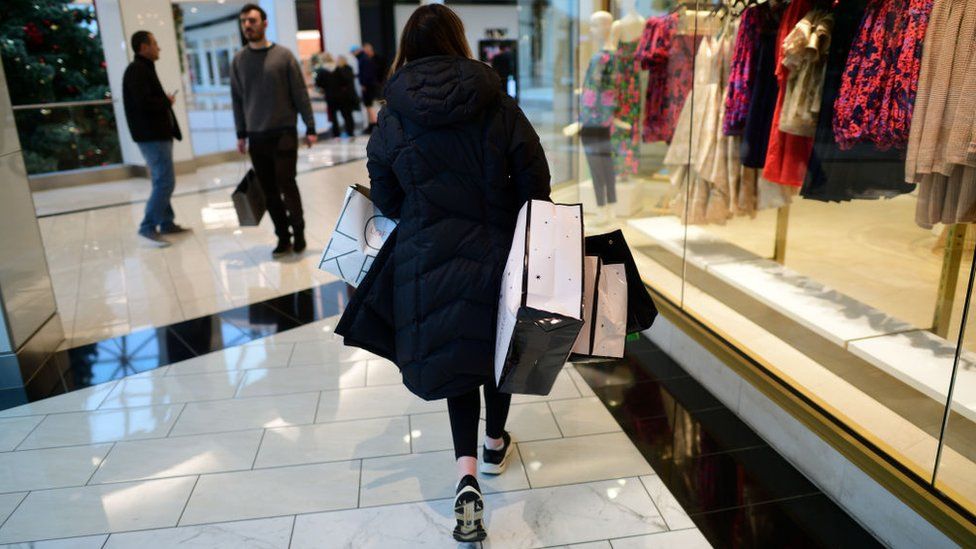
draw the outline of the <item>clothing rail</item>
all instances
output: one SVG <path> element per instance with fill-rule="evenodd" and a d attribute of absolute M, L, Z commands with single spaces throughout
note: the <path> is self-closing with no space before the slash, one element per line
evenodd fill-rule
<path fill-rule="evenodd" d="M 113 99 L 108 99 L 86 100 L 31 104 L 15 105 L 11 109 L 15 111 L 24 110 L 32 110 L 48 108 L 66 108 L 84 106 L 109 105 L 113 103 Z"/>

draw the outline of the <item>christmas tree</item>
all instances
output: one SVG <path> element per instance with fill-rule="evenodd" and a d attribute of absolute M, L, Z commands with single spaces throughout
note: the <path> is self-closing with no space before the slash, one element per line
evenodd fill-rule
<path fill-rule="evenodd" d="M 0 53 L 13 106 L 111 98 L 102 46 L 98 34 L 94 8 L 90 5 L 74 4 L 69 0 L 3 0 L 3 16 L 0 20 Z M 108 105 L 17 110 L 15 117 L 27 168 L 30 174 L 87 167 L 122 162 L 112 105 Z"/>

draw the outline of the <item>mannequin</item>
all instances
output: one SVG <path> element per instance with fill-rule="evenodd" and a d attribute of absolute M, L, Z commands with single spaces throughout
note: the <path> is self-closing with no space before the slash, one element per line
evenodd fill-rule
<path fill-rule="evenodd" d="M 618 0 L 617 5 L 619 11 L 624 15 L 618 20 L 613 22 L 611 30 L 611 43 L 615 46 L 620 42 L 631 42 L 639 40 L 641 38 L 646 22 L 645 18 L 640 15 L 636 7 L 636 0 Z"/>
<path fill-rule="evenodd" d="M 611 40 L 613 20 L 612 15 L 605 11 L 596 11 L 590 18 L 590 28 L 594 43 L 600 46 L 591 58 L 583 82 L 580 100 L 580 120 L 564 128 L 563 133 L 567 136 L 579 135 L 590 170 L 599 213 L 598 225 L 613 219 L 613 206 L 616 202 L 616 177 L 610 135 L 613 126 L 629 130 L 632 126 L 614 117 L 618 106 L 614 64 L 615 49 Z"/>

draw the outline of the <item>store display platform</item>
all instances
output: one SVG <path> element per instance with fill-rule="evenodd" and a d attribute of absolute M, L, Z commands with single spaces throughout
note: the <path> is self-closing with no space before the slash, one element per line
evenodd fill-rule
<path fill-rule="evenodd" d="M 860 358 L 943 405 L 947 399 L 954 358 L 955 344 L 856 300 L 776 262 L 756 255 L 716 236 L 701 227 L 683 225 L 673 216 L 629 220 L 628 224 L 651 239 L 663 249 L 679 257 L 685 257 L 690 265 L 697 267 Z M 976 422 L 976 355 L 963 352 L 953 399 L 953 410 Z"/>

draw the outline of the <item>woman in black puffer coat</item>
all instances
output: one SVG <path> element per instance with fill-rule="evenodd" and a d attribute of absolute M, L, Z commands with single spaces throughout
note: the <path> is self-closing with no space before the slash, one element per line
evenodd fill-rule
<path fill-rule="evenodd" d="M 549 200 L 551 177 L 538 136 L 514 100 L 501 94 L 498 78 L 490 66 L 472 59 L 460 19 L 448 8 L 438 3 L 418 7 L 404 28 L 394 72 L 385 89 L 386 103 L 367 148 L 372 199 L 385 215 L 401 220 L 346 309 L 336 331 L 349 343 L 388 358 L 399 366 L 406 387 L 425 400 L 447 398 L 459 474 L 456 539 L 465 542 L 485 537 L 480 518 L 483 502 L 474 476 L 477 466 L 477 435 L 480 406 L 479 387 L 483 386 L 486 400 L 486 438 L 481 471 L 492 475 L 503 472 L 513 448 L 511 438 L 504 428 L 511 396 L 496 391 L 493 367 L 497 309 L 502 276 L 520 207 L 529 199 Z"/>

